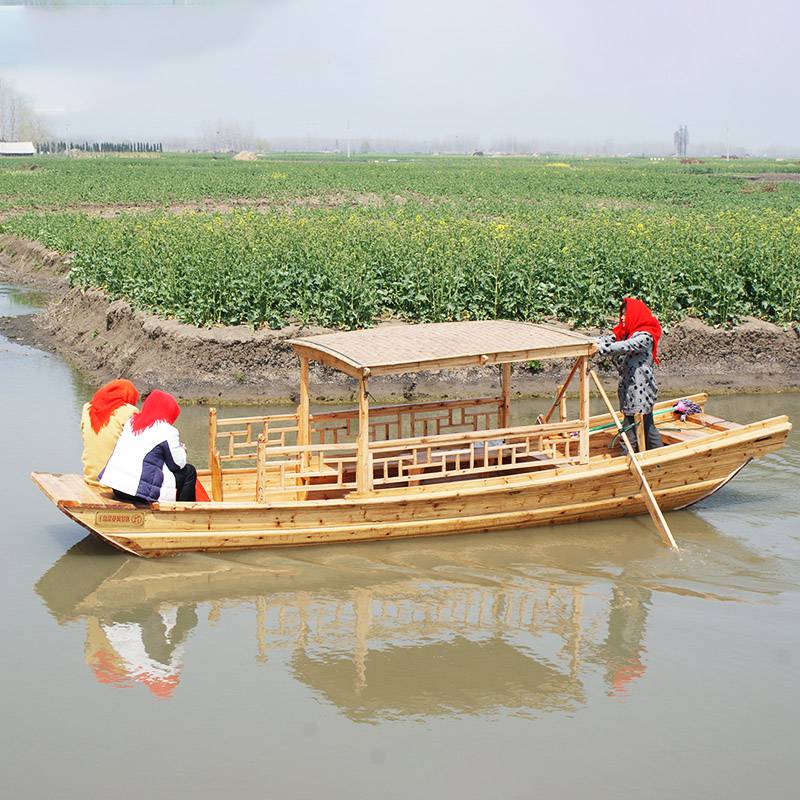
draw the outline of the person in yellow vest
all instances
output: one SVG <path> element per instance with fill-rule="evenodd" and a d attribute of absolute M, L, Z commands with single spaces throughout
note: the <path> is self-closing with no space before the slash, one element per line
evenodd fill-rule
<path fill-rule="evenodd" d="M 139 395 L 138 390 L 129 380 L 119 379 L 106 384 L 97 391 L 88 403 L 83 406 L 81 421 L 81 428 L 83 440 L 83 475 L 88 484 L 99 485 L 98 476 L 105 467 L 114 449 L 125 424 L 132 415 L 138 411 L 136 405 Z"/>

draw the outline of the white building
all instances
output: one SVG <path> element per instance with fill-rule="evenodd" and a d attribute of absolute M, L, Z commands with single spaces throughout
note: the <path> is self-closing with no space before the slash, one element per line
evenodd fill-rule
<path fill-rule="evenodd" d="M 0 141 L 0 157 L 5 156 L 27 156 L 36 155 L 36 148 L 32 142 L 10 142 Z"/>

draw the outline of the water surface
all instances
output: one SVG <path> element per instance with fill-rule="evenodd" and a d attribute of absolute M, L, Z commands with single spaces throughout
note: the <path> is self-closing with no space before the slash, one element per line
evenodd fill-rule
<path fill-rule="evenodd" d="M 733 483 L 692 510 L 667 514 L 682 551 L 678 557 L 663 548 L 645 518 L 524 531 L 228 555 L 192 554 L 158 562 L 129 558 L 96 542 L 54 509 L 28 480 L 29 470 L 79 471 L 79 409 L 90 391 L 58 358 L 0 339 L 0 410 L 8 428 L 0 473 L 4 515 L 0 588 L 2 608 L 3 782 L 6 796 L 16 798 L 252 798 L 489 798 L 718 798 L 795 797 L 800 776 L 795 752 L 800 654 L 800 538 L 798 522 L 799 439 L 793 431 L 789 448 L 749 466 Z M 800 395 L 714 399 L 711 412 L 740 421 L 783 413 L 800 420 Z M 187 408 L 179 421 L 193 454 L 204 453 L 205 408 Z M 31 299 L 0 289 L 0 313 L 24 313 Z M 542 401 L 516 405 L 518 419 L 540 410 Z"/>

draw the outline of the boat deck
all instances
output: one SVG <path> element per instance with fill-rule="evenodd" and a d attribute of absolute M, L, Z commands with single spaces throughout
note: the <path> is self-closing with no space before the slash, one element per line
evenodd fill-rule
<path fill-rule="evenodd" d="M 48 498 L 59 507 L 64 508 L 122 509 L 130 510 L 132 504 L 115 499 L 111 490 L 101 486 L 88 484 L 80 474 L 58 474 L 35 472 L 30 476 Z"/>

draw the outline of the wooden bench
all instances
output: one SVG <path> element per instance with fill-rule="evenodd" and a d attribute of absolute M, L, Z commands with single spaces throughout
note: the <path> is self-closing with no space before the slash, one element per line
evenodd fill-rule
<path fill-rule="evenodd" d="M 55 474 L 34 472 L 30 476 L 47 497 L 59 507 L 131 508 L 131 504 L 115 499 L 111 490 L 104 487 L 89 485 L 80 474 Z"/>
<path fill-rule="evenodd" d="M 685 422 L 680 420 L 673 420 L 674 424 L 685 426 L 678 430 L 667 430 L 661 429 L 662 436 L 666 437 L 676 442 L 683 442 L 693 440 L 707 435 L 709 431 L 722 431 L 742 427 L 739 423 L 731 422 L 715 416 L 703 413 L 687 415 Z"/>

